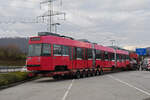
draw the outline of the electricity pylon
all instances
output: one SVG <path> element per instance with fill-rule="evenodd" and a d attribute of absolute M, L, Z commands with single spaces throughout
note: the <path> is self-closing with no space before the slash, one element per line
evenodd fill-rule
<path fill-rule="evenodd" d="M 42 15 L 37 17 L 43 20 L 43 22 L 46 22 L 47 24 L 47 29 L 49 32 L 53 32 L 54 28 L 56 33 L 56 25 L 53 19 L 55 18 L 53 17 L 58 17 L 58 15 L 63 15 L 63 20 L 65 20 L 65 15 L 67 15 L 63 12 L 55 11 L 54 8 L 54 1 L 58 1 L 56 0 L 44 0 L 40 2 L 41 5 L 46 4 L 48 7 L 47 11 Z M 60 1 L 60 5 L 62 5 L 62 1 Z"/>

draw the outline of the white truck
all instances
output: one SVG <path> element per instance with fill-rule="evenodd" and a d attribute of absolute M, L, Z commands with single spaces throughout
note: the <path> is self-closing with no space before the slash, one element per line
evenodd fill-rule
<path fill-rule="evenodd" d="M 141 69 L 144 70 L 150 70 L 150 58 L 144 58 L 144 59 L 141 65 Z"/>

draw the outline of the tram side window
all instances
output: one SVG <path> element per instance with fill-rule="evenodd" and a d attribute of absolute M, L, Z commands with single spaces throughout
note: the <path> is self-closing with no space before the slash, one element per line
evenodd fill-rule
<path fill-rule="evenodd" d="M 42 56 L 50 56 L 51 54 L 51 45 L 49 44 L 43 44 L 42 51 Z"/>
<path fill-rule="evenodd" d="M 101 51 L 100 50 L 96 50 L 96 59 L 101 59 Z"/>
<path fill-rule="evenodd" d="M 120 61 L 122 61 L 123 57 L 124 56 L 120 55 Z"/>
<path fill-rule="evenodd" d="M 117 54 L 117 60 L 120 60 L 120 56 L 121 55 Z"/>
<path fill-rule="evenodd" d="M 105 60 L 108 60 L 109 59 L 108 52 L 105 52 L 104 55 Z"/>
<path fill-rule="evenodd" d="M 69 56 L 69 47 L 67 46 L 62 46 L 62 55 L 65 56 Z"/>
<path fill-rule="evenodd" d="M 70 47 L 69 50 L 70 60 L 74 59 L 73 58 L 72 53 L 72 47 Z"/>
<path fill-rule="evenodd" d="M 75 61 L 76 57 L 76 48 L 73 48 L 73 58 Z"/>
<path fill-rule="evenodd" d="M 122 55 L 119 55 L 119 61 L 123 60 L 122 59 Z"/>
<path fill-rule="evenodd" d="M 126 59 L 127 60 L 129 60 L 129 56 L 127 54 Z"/>
<path fill-rule="evenodd" d="M 101 59 L 104 60 L 105 60 L 104 55 L 104 51 L 101 51 Z"/>
<path fill-rule="evenodd" d="M 124 54 L 123 56 L 123 60 L 126 60 L 126 56 Z"/>
<path fill-rule="evenodd" d="M 83 49 L 81 48 L 77 48 L 76 52 L 77 54 L 77 58 L 82 59 L 83 59 Z"/>
<path fill-rule="evenodd" d="M 115 54 L 113 53 L 111 53 L 111 60 L 115 60 Z"/>
<path fill-rule="evenodd" d="M 88 59 L 92 59 L 92 49 L 87 49 L 87 57 Z"/>
<path fill-rule="evenodd" d="M 124 55 L 121 55 L 122 59 L 123 61 L 124 59 Z"/>
<path fill-rule="evenodd" d="M 54 56 L 61 56 L 62 54 L 62 46 L 60 45 L 54 45 L 53 48 L 53 52 Z"/>
<path fill-rule="evenodd" d="M 111 62 L 112 58 L 112 53 L 108 53 L 109 55 L 109 59 Z"/>
<path fill-rule="evenodd" d="M 85 50 L 84 57 L 86 61 L 87 59 L 87 48 L 83 49 Z"/>
<path fill-rule="evenodd" d="M 85 60 L 87 60 L 87 56 L 86 55 L 87 53 L 86 48 L 82 48 L 82 53 L 84 61 Z"/>
<path fill-rule="evenodd" d="M 112 55 L 111 54 L 113 53 L 108 52 L 108 60 L 111 61 L 111 57 Z"/>
<path fill-rule="evenodd" d="M 126 60 L 128 60 L 127 54 L 126 56 Z"/>

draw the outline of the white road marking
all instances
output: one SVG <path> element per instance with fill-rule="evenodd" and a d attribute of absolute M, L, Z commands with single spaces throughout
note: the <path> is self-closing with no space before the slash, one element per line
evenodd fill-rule
<path fill-rule="evenodd" d="M 126 85 L 139 91 L 150 96 L 150 93 L 141 89 L 134 86 L 130 84 L 119 79 L 110 75 L 107 76 L 117 81 Z"/>
<path fill-rule="evenodd" d="M 71 83 L 67 89 L 67 90 L 64 95 L 62 99 L 62 100 L 66 100 L 66 98 L 73 84 L 74 80 L 74 78 Z"/>

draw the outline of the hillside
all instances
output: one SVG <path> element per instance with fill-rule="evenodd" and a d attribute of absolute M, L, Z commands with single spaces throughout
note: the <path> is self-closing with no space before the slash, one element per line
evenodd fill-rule
<path fill-rule="evenodd" d="M 28 38 L 23 38 L 18 37 L 14 38 L 0 38 L 0 47 L 4 46 L 13 45 L 18 46 L 16 47 L 20 48 L 21 51 L 25 53 L 27 53 L 28 47 Z"/>
<path fill-rule="evenodd" d="M 3 46 L 14 45 L 18 47 L 19 49 L 20 47 L 20 49 L 23 53 L 27 53 L 28 49 L 28 38 L 25 38 L 18 37 L 14 38 L 0 38 L 0 47 Z M 150 55 L 150 47 L 147 47 L 147 54 Z"/>

